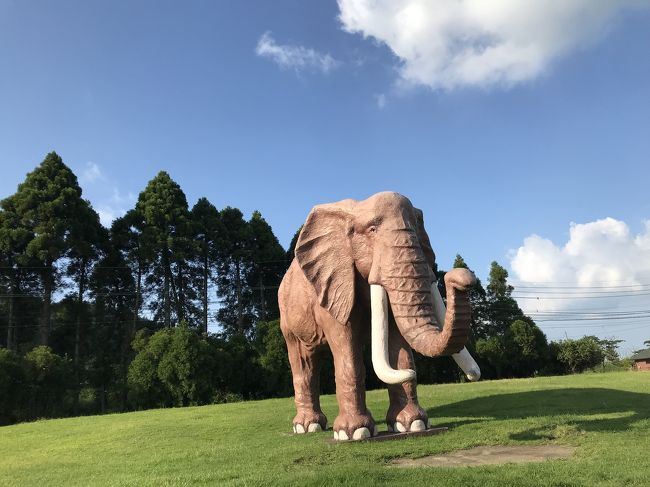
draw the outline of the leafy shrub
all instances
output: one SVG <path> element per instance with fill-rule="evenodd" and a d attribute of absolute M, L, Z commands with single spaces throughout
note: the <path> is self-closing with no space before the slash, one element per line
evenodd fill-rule
<path fill-rule="evenodd" d="M 161 380 L 158 376 L 158 366 L 169 345 L 171 338 L 171 329 L 164 329 L 147 338 L 143 331 L 138 332 L 132 346 L 137 354 L 129 366 L 128 375 L 128 398 L 131 405 L 137 408 L 162 407 L 172 405 L 170 401 Z"/>
<path fill-rule="evenodd" d="M 279 320 L 265 322 L 259 322 L 256 326 L 256 347 L 260 355 L 259 361 L 265 378 L 265 391 L 268 396 L 287 396 L 292 394 L 293 390 L 291 372 L 288 357 L 286 343 L 282 334 Z"/>
<path fill-rule="evenodd" d="M 71 393 L 75 379 L 71 362 L 67 357 L 62 357 L 56 354 L 48 346 L 38 346 L 26 354 L 24 359 L 25 373 L 29 386 L 29 397 L 27 403 L 27 410 L 29 418 L 48 417 L 60 417 L 71 413 L 73 404 L 73 397 Z"/>
<path fill-rule="evenodd" d="M 134 341 L 134 348 L 138 353 L 130 365 L 128 373 L 129 400 L 132 406 L 138 408 L 180 406 L 213 403 L 216 392 L 221 393 L 226 380 L 223 372 L 228 370 L 231 363 L 230 358 L 220 347 L 217 341 L 200 336 L 183 322 L 180 326 L 160 330 L 148 338 L 141 332 Z"/>
<path fill-rule="evenodd" d="M 0 425 L 14 422 L 20 419 L 20 411 L 25 392 L 25 378 L 22 360 L 16 353 L 4 348 L 0 348 Z"/>
<path fill-rule="evenodd" d="M 604 358 L 604 353 L 599 343 L 595 337 L 587 336 L 576 340 L 568 339 L 562 340 L 558 343 L 559 347 L 557 358 L 561 362 L 573 373 L 582 372 L 588 369 L 592 369 L 603 362 Z"/>
<path fill-rule="evenodd" d="M 99 401 L 98 394 L 95 388 L 89 387 L 83 387 L 79 392 L 78 398 L 79 406 L 79 411 L 83 414 L 91 414 L 95 413 L 98 409 L 98 403 Z"/>
<path fill-rule="evenodd" d="M 229 392 L 221 391 L 216 391 L 212 399 L 212 403 L 215 404 L 229 403 L 240 402 L 245 399 L 239 394 Z"/>

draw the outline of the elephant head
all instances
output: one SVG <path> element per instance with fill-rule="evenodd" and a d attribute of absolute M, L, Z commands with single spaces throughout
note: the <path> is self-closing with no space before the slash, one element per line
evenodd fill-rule
<path fill-rule="evenodd" d="M 426 356 L 450 355 L 463 349 L 469 334 L 470 312 L 468 289 L 475 281 L 474 275 L 466 269 L 454 269 L 446 274 L 447 306 L 442 324 L 436 316 L 444 316 L 434 298 L 437 291 L 433 268 L 435 257 L 425 230 L 421 211 L 413 207 L 407 198 L 397 193 L 383 192 L 362 201 L 346 200 L 336 203 L 316 206 L 309 215 L 299 237 L 296 247 L 296 258 L 306 277 L 314 287 L 320 304 L 340 323 L 347 324 L 355 301 L 355 277 L 360 275 L 370 286 L 372 321 L 372 350 L 373 366 L 379 378 L 388 383 L 398 383 L 414 379 L 416 373 L 411 370 L 394 370 L 388 363 L 388 334 L 389 306 L 399 331 L 414 350 Z"/>

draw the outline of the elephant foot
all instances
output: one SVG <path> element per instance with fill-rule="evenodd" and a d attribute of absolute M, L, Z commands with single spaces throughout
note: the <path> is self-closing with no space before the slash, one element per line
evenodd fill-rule
<path fill-rule="evenodd" d="M 417 403 L 409 403 L 400 409 L 390 409 L 387 415 L 386 420 L 389 432 L 410 432 L 423 431 L 429 428 L 430 424 L 426 413 Z"/>
<path fill-rule="evenodd" d="M 318 432 L 327 429 L 327 419 L 323 413 L 319 411 L 305 410 L 307 411 L 299 411 L 293 420 L 293 432 L 298 434 Z"/>
<path fill-rule="evenodd" d="M 340 414 L 336 419 L 334 423 L 334 439 L 338 441 L 355 440 L 360 440 L 376 436 L 378 433 L 374 420 L 369 412 L 365 414 Z"/>

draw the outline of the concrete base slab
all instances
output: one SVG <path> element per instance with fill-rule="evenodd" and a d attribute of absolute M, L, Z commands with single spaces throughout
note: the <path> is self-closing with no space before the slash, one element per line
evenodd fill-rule
<path fill-rule="evenodd" d="M 332 439 L 327 442 L 341 444 L 350 443 L 358 441 L 388 441 L 419 437 L 437 435 L 448 431 L 448 427 L 438 427 L 432 428 L 423 431 L 409 432 L 381 432 L 376 436 L 359 440 L 343 441 L 343 442 Z"/>

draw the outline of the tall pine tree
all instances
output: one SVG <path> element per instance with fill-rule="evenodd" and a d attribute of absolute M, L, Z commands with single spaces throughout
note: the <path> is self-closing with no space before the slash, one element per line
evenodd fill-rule
<path fill-rule="evenodd" d="M 88 283 L 93 267 L 101 257 L 101 253 L 108 243 L 108 235 L 106 229 L 101 225 L 98 214 L 93 209 L 88 201 L 82 201 L 75 219 L 70 221 L 70 236 L 69 241 L 70 247 L 66 256 L 69 260 L 66 270 L 66 274 L 76 285 L 75 323 L 74 360 L 75 371 L 78 380 L 81 357 L 83 353 L 82 347 L 84 342 L 85 326 L 90 317 L 84 315 L 85 308 L 84 303 L 84 297 L 88 288 Z"/>
<path fill-rule="evenodd" d="M 257 320 L 262 321 L 272 320 L 279 317 L 279 311 L 277 299 L 277 291 L 282 278 L 287 268 L 286 253 L 280 244 L 271 227 L 262 216 L 259 211 L 254 211 L 252 216 L 248 223 L 247 241 L 248 257 L 250 261 L 247 278 L 249 286 L 253 289 L 252 298 Z"/>
<path fill-rule="evenodd" d="M 192 259 L 191 225 L 187 201 L 185 195 L 179 186 L 166 172 L 162 171 L 150 181 L 144 191 L 140 193 L 135 209 L 142 217 L 142 243 L 146 249 L 145 254 L 148 259 L 149 271 L 146 280 L 152 295 L 150 306 L 156 320 L 161 320 L 164 326 L 168 327 L 186 319 L 193 295 L 188 276 L 188 261 Z"/>
<path fill-rule="evenodd" d="M 116 251 L 129 269 L 134 283 L 134 298 L 132 304 L 131 321 L 128 334 L 129 345 L 139 327 L 140 311 L 144 300 L 143 291 L 143 281 L 147 270 L 148 250 L 144 242 L 142 231 L 144 224 L 142 215 L 133 208 L 122 217 L 115 220 L 112 224 L 110 232 L 110 247 Z"/>
<path fill-rule="evenodd" d="M 16 351 L 21 338 L 30 340 L 34 330 L 29 319 L 40 302 L 39 298 L 29 296 L 40 294 L 38 275 L 34 266 L 38 266 L 38 261 L 26 255 L 26 247 L 33 235 L 29 230 L 20 224 L 20 218 L 16 210 L 13 196 L 0 201 L 0 293 L 4 295 L 0 302 L 4 309 L 6 332 L 3 337 L 6 337 L 5 345 L 8 349 Z"/>
<path fill-rule="evenodd" d="M 86 203 L 81 198 L 81 189 L 74 174 L 63 162 L 58 154 L 51 152 L 37 168 L 28 174 L 24 182 L 19 185 L 17 191 L 12 197 L 15 211 L 18 216 L 17 227 L 30 236 L 24 254 L 40 263 L 40 275 L 43 291 L 43 300 L 38 338 L 38 344 L 47 345 L 51 330 L 51 313 L 52 297 L 56 289 L 58 274 L 57 263 L 69 252 L 71 245 L 72 229 L 76 220 L 83 212 Z"/>
<path fill-rule="evenodd" d="M 107 407 L 107 398 L 110 391 L 115 391 L 119 402 L 117 406 L 122 410 L 126 408 L 127 391 L 126 387 L 128 366 L 132 358 L 131 343 L 134 337 L 136 322 L 133 318 L 137 297 L 134 276 L 124 254 L 116 244 L 116 231 L 120 233 L 122 221 L 117 220 L 112 224 L 111 238 L 100 261 L 94 268 L 90 277 L 89 286 L 91 295 L 94 299 L 94 325 L 90 331 L 89 338 L 92 359 L 88 366 L 88 378 L 91 386 L 95 389 L 100 400 L 100 411 L 105 411 Z"/>
<path fill-rule="evenodd" d="M 224 230 L 218 210 L 205 198 L 200 198 L 193 207 L 190 214 L 193 228 L 193 241 L 196 247 L 195 257 L 193 268 L 194 284 L 198 292 L 200 306 L 196 309 L 198 322 L 203 333 L 208 333 L 209 313 L 210 296 L 209 289 L 214 282 L 219 253 L 219 246 L 223 238 Z"/>
<path fill-rule="evenodd" d="M 488 303 L 487 318 L 492 328 L 492 334 L 503 335 L 515 320 L 524 318 L 524 314 L 516 302 L 511 295 L 514 288 L 507 283 L 508 275 L 507 270 L 501 266 L 494 260 L 491 265 L 486 293 L 486 298 Z"/>
<path fill-rule="evenodd" d="M 218 295 L 220 299 L 220 307 L 217 313 L 217 318 L 226 335 L 245 334 L 250 331 L 255 315 L 253 305 L 252 290 L 248 284 L 246 277 L 250 267 L 250 255 L 247 243 L 248 237 L 248 226 L 240 210 L 236 208 L 226 207 L 220 213 L 224 231 L 222 243 L 219 248 L 219 262 L 217 270 Z"/>

